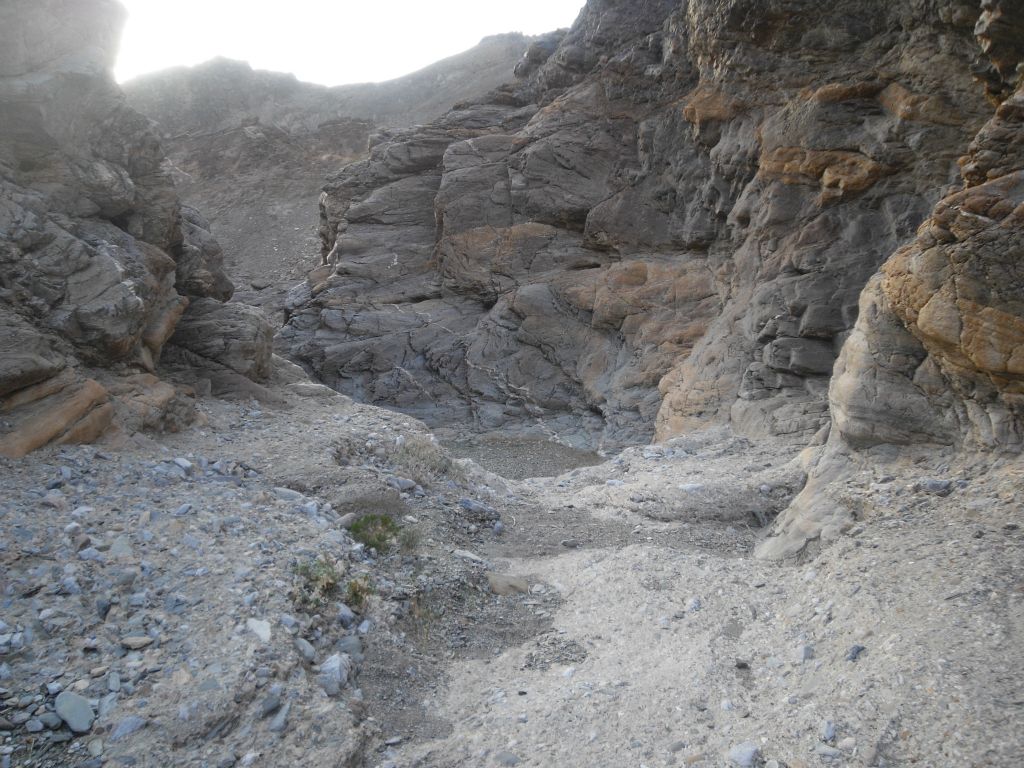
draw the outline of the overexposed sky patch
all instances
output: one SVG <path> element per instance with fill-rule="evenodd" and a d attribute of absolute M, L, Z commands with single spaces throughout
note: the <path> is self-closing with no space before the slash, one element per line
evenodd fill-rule
<path fill-rule="evenodd" d="M 115 75 L 122 82 L 145 73 L 180 65 L 194 65 L 218 56 L 248 61 L 254 68 L 294 73 L 301 80 L 329 85 L 387 80 L 406 74 L 472 47 L 487 35 L 516 31 L 533 35 L 572 25 L 585 0 L 516 0 L 507 3 L 484 0 L 121 0 L 129 12 Z"/>

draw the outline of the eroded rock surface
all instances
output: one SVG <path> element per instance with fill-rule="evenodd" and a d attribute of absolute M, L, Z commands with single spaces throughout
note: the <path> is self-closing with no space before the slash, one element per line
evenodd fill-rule
<path fill-rule="evenodd" d="M 879 452 L 885 453 L 892 445 L 947 444 L 963 450 L 1018 454 L 1024 442 L 1024 154 L 1024 84 L 1015 65 L 1024 58 L 1018 43 L 1024 36 L 1024 11 L 1018 4 L 989 2 L 976 30 L 999 78 L 986 82 L 990 93 L 1009 93 L 960 159 L 963 183 L 938 202 L 911 242 L 896 250 L 864 289 L 858 322 L 842 350 L 830 388 L 832 435 L 803 491 L 777 524 L 773 536 L 758 549 L 769 558 L 797 555 L 819 540 L 830 541 L 856 523 L 856 510 L 836 500 L 843 484 Z"/>
<path fill-rule="evenodd" d="M 540 419 L 565 440 L 607 446 L 672 435 L 724 421 L 742 433 L 805 441 L 828 422 L 827 385 L 837 353 L 857 320 L 860 291 L 889 254 L 907 241 L 957 176 L 957 160 L 992 110 L 970 73 L 984 64 L 973 30 L 982 9 L 965 3 L 841 3 L 656 2 L 591 2 L 561 42 L 533 48 L 517 71 L 525 77 L 424 127 L 395 134 L 374 146 L 369 159 L 346 168 L 327 186 L 321 205 L 324 262 L 292 296 L 280 347 L 332 386 L 368 401 L 406 409 L 434 423 L 459 419 L 485 429 L 524 430 Z"/>
<path fill-rule="evenodd" d="M 223 270 L 222 253 L 200 214 L 181 206 L 159 142 L 149 120 L 130 108 L 109 74 L 124 12 L 116 2 L 16 2 L 0 9 L 0 245 L 0 399 L 0 452 L 16 457 L 50 442 L 90 442 L 108 429 L 120 407 L 113 401 L 102 371 L 115 369 L 129 378 L 109 383 L 135 403 L 158 411 L 130 421 L 136 424 L 187 424 L 185 394 L 137 375 L 155 373 L 163 350 L 193 298 L 220 305 L 234 290 Z M 270 356 L 268 339 L 261 354 Z"/>

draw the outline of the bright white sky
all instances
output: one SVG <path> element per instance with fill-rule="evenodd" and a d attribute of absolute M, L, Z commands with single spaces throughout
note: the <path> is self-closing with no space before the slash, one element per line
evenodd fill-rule
<path fill-rule="evenodd" d="M 489 34 L 517 31 L 532 35 L 572 25 L 585 0 L 321 0 L 120 0 L 130 12 L 115 73 L 119 81 L 175 65 L 193 65 L 217 56 L 248 61 L 254 68 L 294 73 L 301 80 L 329 85 L 387 80 L 406 74 L 472 47 Z"/>

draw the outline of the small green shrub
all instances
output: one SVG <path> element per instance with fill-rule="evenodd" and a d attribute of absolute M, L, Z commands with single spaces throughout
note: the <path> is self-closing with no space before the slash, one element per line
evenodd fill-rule
<path fill-rule="evenodd" d="M 421 535 L 419 531 L 415 529 L 406 527 L 401 529 L 398 535 L 398 544 L 401 551 L 406 554 L 410 554 L 417 551 L 421 542 Z"/>
<path fill-rule="evenodd" d="M 410 436 L 403 444 L 396 449 L 392 457 L 395 465 L 411 478 L 421 485 L 430 486 L 435 479 L 446 478 L 463 483 L 466 479 L 465 471 L 448 456 L 438 444 L 419 436 Z"/>
<path fill-rule="evenodd" d="M 387 551 L 399 534 L 399 527 L 390 516 L 378 514 L 369 514 L 362 517 L 353 524 L 349 530 L 351 535 L 354 540 L 361 543 L 382 553 Z"/>
<path fill-rule="evenodd" d="M 354 610 L 362 610 L 365 606 L 372 592 L 372 588 L 365 577 L 359 577 L 349 581 L 346 589 L 345 602 L 348 606 Z"/>
<path fill-rule="evenodd" d="M 296 565 L 294 570 L 299 582 L 298 586 L 295 592 L 295 602 L 302 607 L 315 610 L 324 607 L 341 582 L 343 575 L 335 563 L 323 558 L 318 558 Z"/>

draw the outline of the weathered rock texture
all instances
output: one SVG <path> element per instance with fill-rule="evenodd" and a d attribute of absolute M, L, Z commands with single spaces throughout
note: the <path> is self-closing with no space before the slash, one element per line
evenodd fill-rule
<path fill-rule="evenodd" d="M 435 120 L 459 101 L 486 92 L 512 78 L 513 69 L 533 39 L 513 34 L 485 38 L 478 46 L 405 77 L 383 83 L 328 87 L 299 82 L 291 75 L 253 70 L 243 62 L 217 59 L 192 68 L 177 68 L 139 78 L 124 85 L 130 105 L 157 122 L 181 197 L 207 214 L 226 253 L 227 266 L 245 301 L 277 310 L 284 292 L 317 263 L 317 201 L 326 178 L 344 164 L 366 156 L 369 136 L 377 131 Z"/>
<path fill-rule="evenodd" d="M 18 0 L 0 8 L 0 337 L 4 352 L 0 357 L 0 453 L 17 456 L 51 441 L 94 440 L 111 423 L 116 409 L 106 388 L 91 378 L 84 366 L 152 373 L 192 297 L 230 298 L 233 287 L 222 270 L 220 250 L 198 213 L 182 210 L 151 122 L 129 107 L 109 75 L 124 10 L 116 3 L 97 0 L 69 2 Z M 154 397 L 151 387 L 139 395 Z M 153 402 L 175 400 L 159 396 Z"/>
<path fill-rule="evenodd" d="M 1019 452 L 1024 442 L 1024 85 L 1017 65 L 1024 61 L 1024 8 L 1019 3 L 983 2 L 984 12 L 975 29 L 994 67 L 985 84 L 993 98 L 1005 97 L 959 161 L 964 183 L 939 201 L 912 241 L 895 251 L 862 292 L 859 319 L 840 356 L 830 390 L 833 424 L 831 439 L 805 489 L 775 527 L 774 535 L 759 548 L 764 557 L 800 555 L 811 542 L 831 539 L 854 524 L 857 511 L 836 500 L 835 488 L 858 467 L 860 458 L 854 450 L 886 444 L 941 443 L 961 448 Z"/>
<path fill-rule="evenodd" d="M 839 350 L 857 320 L 860 291 L 889 254 L 907 241 L 957 177 L 957 159 L 992 110 L 971 72 L 989 69 L 973 33 L 981 10 L 966 2 L 760 2 L 720 0 L 620 2 L 591 1 L 564 39 L 533 47 L 517 70 L 523 79 L 432 123 L 382 139 L 366 161 L 346 167 L 327 187 L 321 204 L 323 254 L 328 263 L 295 292 L 279 345 L 333 386 L 372 402 L 402 407 L 433 421 L 472 418 L 481 427 L 510 429 L 540 418 L 566 438 L 615 444 L 675 434 L 726 421 L 743 433 L 804 440 L 828 423 L 827 385 Z"/>

